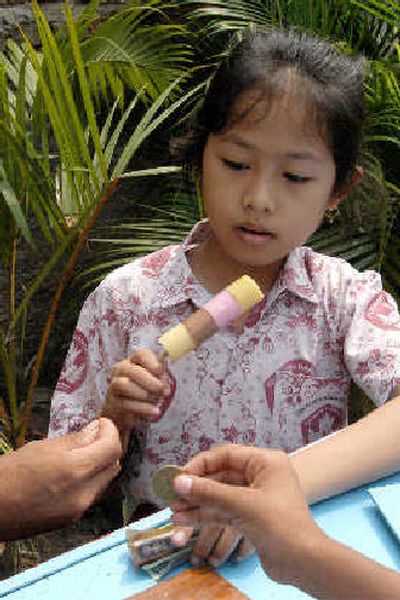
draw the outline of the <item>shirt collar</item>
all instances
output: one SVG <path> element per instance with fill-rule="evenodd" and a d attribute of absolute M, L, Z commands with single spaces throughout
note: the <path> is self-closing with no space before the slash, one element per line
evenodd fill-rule
<path fill-rule="evenodd" d="M 297 247 L 288 256 L 282 268 L 271 292 L 272 297 L 276 297 L 282 292 L 287 291 L 307 301 L 314 303 L 318 303 L 318 298 L 315 292 L 312 279 L 311 280 L 309 265 L 309 249 L 306 247 Z"/>
<path fill-rule="evenodd" d="M 187 253 L 193 248 L 206 239 L 209 234 L 209 227 L 207 219 L 196 223 L 180 246 L 176 246 L 176 252 L 172 253 L 165 274 L 160 281 L 158 289 L 156 293 L 154 301 L 157 306 L 161 308 L 174 306 L 188 301 L 192 302 L 199 307 L 206 303 L 212 296 L 197 280 L 193 274 L 187 259 Z"/>
<path fill-rule="evenodd" d="M 212 296 L 194 277 L 187 259 L 187 253 L 208 237 L 209 233 L 208 219 L 204 219 L 196 224 L 183 242 L 171 256 L 167 269 L 166 277 L 161 280 L 155 299 L 157 307 L 171 307 L 189 301 L 199 307 L 206 303 Z M 298 247 L 289 254 L 268 297 L 268 305 L 282 293 L 286 291 L 314 304 L 318 302 L 309 272 L 307 247 Z M 168 285 L 168 291 L 164 288 Z"/>

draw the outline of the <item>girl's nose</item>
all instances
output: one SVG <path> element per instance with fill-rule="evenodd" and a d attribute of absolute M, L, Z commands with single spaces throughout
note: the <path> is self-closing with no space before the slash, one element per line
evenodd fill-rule
<path fill-rule="evenodd" d="M 272 212 L 274 209 L 273 190 L 271 185 L 264 181 L 257 181 L 246 189 L 243 198 L 243 208 L 246 209 L 258 212 Z"/>

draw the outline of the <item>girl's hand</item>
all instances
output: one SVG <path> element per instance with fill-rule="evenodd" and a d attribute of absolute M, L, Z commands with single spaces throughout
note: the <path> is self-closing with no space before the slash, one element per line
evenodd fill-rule
<path fill-rule="evenodd" d="M 162 381 L 163 365 L 156 355 L 149 349 L 140 349 L 129 358 L 118 363 L 113 367 L 112 378 L 106 393 L 106 400 L 102 415 L 113 420 L 124 438 L 140 420 L 159 416 L 159 410 L 156 405 L 162 395 L 169 395 L 169 385 Z"/>
<path fill-rule="evenodd" d="M 198 455 L 184 467 L 188 474 L 175 478 L 175 489 L 183 500 L 173 506 L 174 512 L 173 520 L 177 525 L 197 527 L 204 526 L 232 526 L 248 538 L 254 545 L 264 568 L 272 578 L 289 584 L 297 580 L 304 566 L 300 561 L 305 549 L 323 542 L 325 536 L 312 518 L 295 474 L 288 458 L 283 452 L 236 445 L 219 447 Z"/>
<path fill-rule="evenodd" d="M 225 563 L 229 559 L 233 562 L 240 562 L 255 552 L 253 545 L 236 530 L 231 527 L 206 526 L 201 528 L 198 540 L 193 550 L 192 557 L 192 564 L 197 566 L 206 561 L 214 567 L 217 567 Z M 186 544 L 190 538 L 194 528 L 178 528 L 174 534 L 173 541 L 177 546 L 182 546 Z"/>

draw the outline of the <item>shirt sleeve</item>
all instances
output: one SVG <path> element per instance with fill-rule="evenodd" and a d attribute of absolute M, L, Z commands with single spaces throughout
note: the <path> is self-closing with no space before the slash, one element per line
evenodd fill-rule
<path fill-rule="evenodd" d="M 345 318 L 347 322 L 344 337 L 344 358 L 347 368 L 356 384 L 368 395 L 377 406 L 381 405 L 392 397 L 400 383 L 400 317 L 398 307 L 393 297 L 382 289 L 380 274 L 370 271 L 363 273 L 357 273 L 347 292 L 347 306 L 352 307 Z"/>
<path fill-rule="evenodd" d="M 117 291 L 102 283 L 87 299 L 80 313 L 76 329 L 51 402 L 49 432 L 49 437 L 56 437 L 81 428 L 90 421 L 98 416 L 105 401 L 105 397 L 114 364 L 124 358 L 127 344 L 121 329 L 119 310 L 120 304 Z"/>

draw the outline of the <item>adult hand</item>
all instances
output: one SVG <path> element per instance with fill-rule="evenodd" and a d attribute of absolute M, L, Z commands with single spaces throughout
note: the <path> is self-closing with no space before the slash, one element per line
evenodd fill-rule
<path fill-rule="evenodd" d="M 156 405 L 162 395 L 166 395 L 170 393 L 169 385 L 162 381 L 163 365 L 156 355 L 150 349 L 141 349 L 134 353 L 131 357 L 116 364 L 112 371 L 112 378 L 106 394 L 106 401 L 102 412 L 103 416 L 111 418 L 117 426 L 121 433 L 125 434 L 131 430 L 139 420 L 159 416 L 159 410 Z"/>
<path fill-rule="evenodd" d="M 15 452 L 0 457 L 0 539 L 13 539 L 56 528 L 79 519 L 85 511 L 104 490 L 119 471 L 119 460 L 122 451 L 117 427 L 109 420 L 103 418 L 92 422 L 81 431 L 72 433 L 63 437 L 31 442 Z"/>
<path fill-rule="evenodd" d="M 254 545 L 264 568 L 272 578 L 282 582 L 295 583 L 303 567 L 301 558 L 304 548 L 315 545 L 325 537 L 312 518 L 299 485 L 297 478 L 286 455 L 279 451 L 234 445 L 219 447 L 198 455 L 185 466 L 186 475 L 175 478 L 175 489 L 183 500 L 173 506 L 174 511 L 173 520 L 178 525 L 195 527 L 208 526 L 231 526 L 247 537 Z"/>
<path fill-rule="evenodd" d="M 199 537 L 194 547 L 191 559 L 193 565 L 197 566 L 206 562 L 217 568 L 228 560 L 234 562 L 240 562 L 255 552 L 253 545 L 236 530 L 231 527 L 207 526 L 200 528 Z M 194 528 L 178 528 L 175 533 L 172 540 L 176 546 L 183 546 L 187 543 L 191 536 Z"/>

